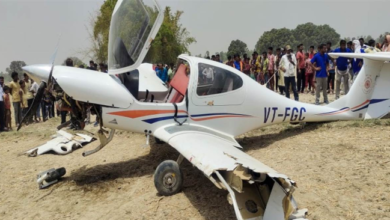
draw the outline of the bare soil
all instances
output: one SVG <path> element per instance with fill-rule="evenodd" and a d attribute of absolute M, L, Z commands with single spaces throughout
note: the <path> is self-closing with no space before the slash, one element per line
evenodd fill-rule
<path fill-rule="evenodd" d="M 0 219 L 229 219 L 235 219 L 233 208 L 226 202 L 227 192 L 216 188 L 202 173 L 185 160 L 181 167 L 185 177 L 182 193 L 169 197 L 158 196 L 153 183 L 153 173 L 158 164 L 167 159 L 177 159 L 178 153 L 166 144 L 156 145 L 153 140 L 150 148 L 141 148 L 145 143 L 144 135 L 118 131 L 112 142 L 98 153 L 87 157 L 82 157 L 82 151 L 92 149 L 99 145 L 97 141 L 68 155 L 63 156 L 47 154 L 36 157 L 28 157 L 22 153 L 47 141 L 55 132 L 60 118 L 53 118 L 47 122 L 30 125 L 19 132 L 0 133 Z M 390 219 L 390 142 L 390 119 L 381 120 L 341 122 L 301 125 L 280 124 L 255 130 L 237 138 L 247 153 L 281 173 L 286 174 L 299 184 L 294 196 L 301 207 L 309 208 L 309 219 Z M 67 173 L 61 181 L 47 189 L 39 190 L 36 181 L 36 175 L 41 171 L 65 166 Z M 314 96 L 301 94 L 301 100 L 314 104 Z M 96 128 L 88 125 L 87 130 L 95 132 Z"/>

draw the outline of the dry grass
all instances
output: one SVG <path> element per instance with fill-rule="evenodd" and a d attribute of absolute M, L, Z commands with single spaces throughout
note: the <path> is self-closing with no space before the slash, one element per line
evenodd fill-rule
<path fill-rule="evenodd" d="M 80 154 L 85 150 L 89 150 L 97 146 L 97 141 L 66 156 L 49 154 L 32 158 L 19 154 L 46 141 L 55 133 L 55 127 L 60 120 L 56 118 L 45 123 L 31 125 L 19 132 L 0 133 L 0 194 L 0 219 L 235 219 L 234 212 L 226 200 L 227 192 L 216 188 L 202 173 L 185 161 L 182 166 L 185 179 L 183 191 L 175 196 L 161 197 L 157 195 L 153 183 L 153 172 L 160 162 L 167 159 L 177 159 L 178 153 L 167 145 L 154 145 L 150 148 L 141 148 L 145 141 L 144 136 L 127 132 L 118 132 L 111 144 L 97 154 L 85 158 Z M 390 145 L 389 141 L 390 129 L 390 119 L 380 120 L 340 122 L 300 125 L 281 124 L 259 129 L 238 137 L 238 141 L 242 144 L 247 153 L 280 172 L 288 175 L 299 184 L 295 196 L 301 207 L 308 207 L 310 214 L 309 219 L 390 219 Z M 35 181 L 37 173 L 54 167 L 66 167 L 67 173 L 63 181 L 45 190 L 39 190 Z M 307 94 L 306 99 L 313 98 Z M 88 127 L 88 131 L 96 128 Z"/>

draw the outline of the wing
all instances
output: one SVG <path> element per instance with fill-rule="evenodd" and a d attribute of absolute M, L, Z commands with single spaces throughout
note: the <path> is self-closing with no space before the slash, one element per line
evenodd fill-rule
<path fill-rule="evenodd" d="M 292 217 L 294 213 L 300 217 L 304 217 L 304 215 L 299 216 L 296 203 L 292 196 L 296 186 L 295 182 L 290 179 L 285 175 L 281 174 L 240 150 L 238 144 L 234 138 L 203 127 L 191 126 L 186 125 L 180 126 L 173 125 L 161 128 L 155 131 L 154 135 L 169 144 L 174 148 L 184 157 L 200 170 L 219 188 L 228 190 L 238 219 L 256 218 L 261 217 L 264 219 L 287 219 L 284 217 Z"/>

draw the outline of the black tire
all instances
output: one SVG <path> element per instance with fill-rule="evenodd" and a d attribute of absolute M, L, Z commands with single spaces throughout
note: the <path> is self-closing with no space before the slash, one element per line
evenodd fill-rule
<path fill-rule="evenodd" d="M 168 160 L 163 162 L 156 168 L 156 170 L 154 176 L 154 183 L 157 190 L 160 195 L 166 196 L 170 196 L 175 194 L 179 192 L 182 188 L 183 180 L 183 176 L 179 166 L 176 161 Z"/>
<path fill-rule="evenodd" d="M 158 144 L 164 144 L 166 142 L 164 142 L 159 139 L 155 137 L 155 142 Z"/>

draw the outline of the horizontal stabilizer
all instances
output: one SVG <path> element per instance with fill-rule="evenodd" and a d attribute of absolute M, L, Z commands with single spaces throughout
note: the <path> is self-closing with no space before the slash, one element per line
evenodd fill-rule
<path fill-rule="evenodd" d="M 329 55 L 333 58 L 343 57 L 348 58 L 368 59 L 369 59 L 377 61 L 390 61 L 390 53 L 383 53 L 379 52 L 377 53 L 329 53 Z"/>

